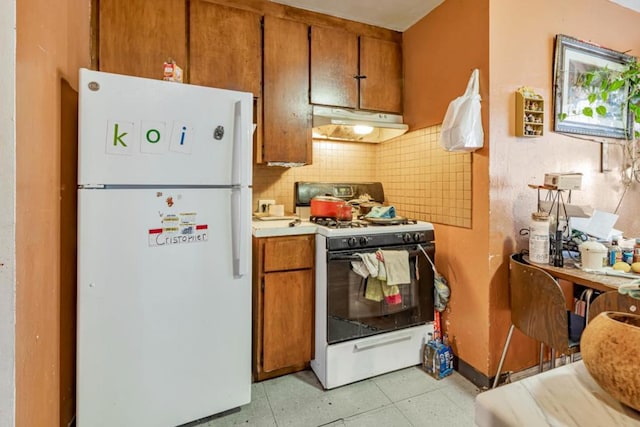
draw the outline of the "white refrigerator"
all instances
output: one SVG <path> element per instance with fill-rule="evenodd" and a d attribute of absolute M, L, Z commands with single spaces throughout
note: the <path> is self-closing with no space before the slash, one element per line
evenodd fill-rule
<path fill-rule="evenodd" d="M 176 426 L 249 403 L 251 382 L 251 254 L 252 94 L 80 69 L 79 86 L 77 348 L 77 426 Z"/>

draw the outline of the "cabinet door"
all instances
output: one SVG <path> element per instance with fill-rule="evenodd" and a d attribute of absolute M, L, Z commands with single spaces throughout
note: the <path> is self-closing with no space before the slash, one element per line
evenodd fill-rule
<path fill-rule="evenodd" d="M 190 5 L 190 39 L 189 43 L 190 65 L 190 82 L 194 84 L 248 92 L 253 93 L 254 97 L 261 97 L 261 54 L 262 44 L 261 16 L 255 13 L 202 1 L 192 1 Z"/>
<path fill-rule="evenodd" d="M 308 25 L 267 15 L 264 19 L 264 46 L 263 50 L 264 66 L 263 111 L 263 139 L 262 159 L 257 160 L 264 162 L 282 162 L 311 163 L 311 108 L 308 101 L 309 87 L 309 58 Z"/>
<path fill-rule="evenodd" d="M 163 63 L 171 57 L 184 71 L 187 64 L 185 1 L 171 0 L 99 0 L 99 70 L 109 72 L 158 79 L 163 78 Z"/>
<path fill-rule="evenodd" d="M 264 280 L 263 361 L 263 370 L 267 372 L 294 365 L 309 362 L 312 358 L 313 320 L 313 270 L 299 270 L 295 271 L 265 274 Z"/>
<path fill-rule="evenodd" d="M 401 46 L 394 42 L 360 36 L 360 75 L 367 78 L 360 78 L 360 109 L 398 113 L 402 113 L 402 63 Z"/>
<path fill-rule="evenodd" d="M 306 236 L 278 237 L 272 238 L 267 238 L 264 244 L 264 271 L 269 272 L 300 269 L 312 268 L 314 264 L 314 235 L 308 235 Z"/>
<path fill-rule="evenodd" d="M 311 27 L 310 51 L 311 59 L 311 71 L 310 75 L 311 87 L 311 103 L 333 106 L 353 108 L 358 108 L 358 82 L 357 78 L 358 70 L 358 40 L 357 35 L 340 29 L 320 27 Z"/>

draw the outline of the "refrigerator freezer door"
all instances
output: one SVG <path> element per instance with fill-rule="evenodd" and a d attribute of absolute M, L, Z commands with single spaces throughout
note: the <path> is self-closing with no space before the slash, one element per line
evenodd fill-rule
<path fill-rule="evenodd" d="M 249 249 L 247 249 L 251 241 L 251 215 L 252 193 L 250 188 L 243 187 L 239 188 L 234 188 L 232 194 L 232 215 L 231 222 L 232 242 L 234 266 L 234 277 L 239 277 L 249 274 L 249 269 L 251 261 L 251 257 L 244 256 Z"/>
<path fill-rule="evenodd" d="M 172 189 L 135 189 L 79 190 L 79 209 L 77 379 L 77 418 L 79 426 L 174 426 L 243 405 L 250 401 L 251 371 L 251 274 L 234 279 L 231 222 L 231 189 Z M 243 245 L 239 256 L 250 259 L 250 245 Z"/>
<path fill-rule="evenodd" d="M 82 185 L 106 184 L 125 185 L 232 185 L 251 186 L 253 94 L 165 81 L 134 77 L 81 69 L 79 96 L 79 160 L 78 183 Z"/>

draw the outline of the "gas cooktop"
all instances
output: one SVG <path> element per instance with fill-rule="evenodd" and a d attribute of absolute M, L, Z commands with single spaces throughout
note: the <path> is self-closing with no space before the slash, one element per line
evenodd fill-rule
<path fill-rule="evenodd" d="M 358 225 L 354 226 L 353 220 L 351 226 L 330 226 L 317 224 L 317 233 L 324 236 L 331 237 L 356 236 L 391 233 L 407 233 L 423 231 L 429 231 L 434 229 L 433 225 L 429 222 L 417 221 L 412 221 L 412 223 L 392 225 L 382 225 L 366 223 L 366 226 Z M 361 223 L 361 220 L 356 220 L 355 223 Z"/>
<path fill-rule="evenodd" d="M 295 203 L 296 213 L 303 219 L 308 219 L 317 226 L 317 233 L 323 236 L 330 237 L 360 236 L 367 235 L 394 233 L 412 233 L 424 231 L 430 231 L 434 229 L 431 223 L 400 217 L 385 219 L 381 218 L 370 220 L 365 220 L 361 218 L 350 221 L 339 221 L 333 218 L 309 218 L 309 208 L 311 199 L 318 195 L 330 195 L 348 201 L 366 194 L 374 201 L 384 203 L 384 191 L 381 183 L 377 182 L 345 183 L 305 182 L 296 182 L 294 186 Z"/>

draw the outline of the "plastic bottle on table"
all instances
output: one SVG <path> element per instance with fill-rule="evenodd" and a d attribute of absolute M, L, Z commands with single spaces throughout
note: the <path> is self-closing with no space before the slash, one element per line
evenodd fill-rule
<path fill-rule="evenodd" d="M 429 332 L 425 339 L 425 343 L 423 349 L 423 369 L 429 374 L 433 375 L 435 371 L 435 367 L 433 362 L 434 358 L 435 349 L 434 345 L 433 334 Z"/>
<path fill-rule="evenodd" d="M 550 247 L 549 232 L 549 217 L 547 213 L 543 212 L 536 212 L 532 214 L 532 218 L 529 230 L 529 260 L 536 263 L 549 263 L 549 251 Z"/>
<path fill-rule="evenodd" d="M 619 239 L 617 236 L 612 238 L 611 246 L 609 252 L 609 265 L 613 266 L 616 262 L 622 261 L 622 250 L 620 246 L 619 245 Z"/>

